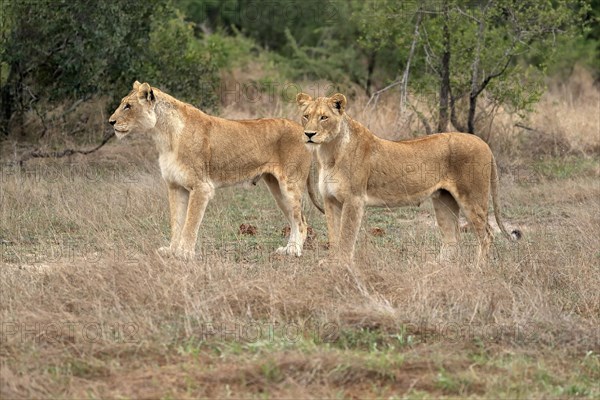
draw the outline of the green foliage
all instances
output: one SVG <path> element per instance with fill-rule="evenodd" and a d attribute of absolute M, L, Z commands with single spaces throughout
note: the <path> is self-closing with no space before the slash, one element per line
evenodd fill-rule
<path fill-rule="evenodd" d="M 100 94 L 112 99 L 109 109 L 127 92 L 134 80 L 147 81 L 160 87 L 168 88 L 173 94 L 202 107 L 217 107 L 214 87 L 219 81 L 218 69 L 220 60 L 211 58 L 211 52 L 219 44 L 198 41 L 190 27 L 170 4 L 168 0 L 120 0 L 112 2 L 75 2 L 44 0 L 37 2 L 19 1 L 2 4 L 2 12 L 7 21 L 3 26 L 0 50 L 2 57 L 2 89 L 2 126 L 6 129 L 11 119 L 34 108 L 40 116 L 57 105 L 81 99 L 85 100 Z"/>
<path fill-rule="evenodd" d="M 3 39 L 3 58 L 10 66 L 10 74 L 8 80 L 13 82 L 17 79 L 29 89 L 29 95 L 35 99 L 39 97 L 54 100 L 70 97 L 75 98 L 95 93 L 105 86 L 106 77 L 114 81 L 119 79 L 126 71 L 120 65 L 128 65 L 142 47 L 141 39 L 147 36 L 149 28 L 149 16 L 157 2 L 132 1 L 106 2 L 97 4 L 90 2 L 60 2 L 44 0 L 35 3 L 20 1 L 12 2 L 9 10 L 12 29 Z"/>
<path fill-rule="evenodd" d="M 325 41 L 321 47 L 300 46 L 289 30 L 285 30 L 285 35 L 288 41 L 288 45 L 290 53 L 288 57 L 282 57 L 282 62 L 287 62 L 289 70 L 288 71 L 289 78 L 294 79 L 300 78 L 317 79 L 325 79 L 334 82 L 342 82 L 348 79 L 348 74 L 351 70 L 349 63 L 356 59 L 354 51 L 350 49 L 345 49 L 339 50 L 340 44 L 337 39 L 329 39 Z M 339 49 L 333 53 L 331 49 Z"/>
<path fill-rule="evenodd" d="M 218 109 L 217 88 L 221 71 L 245 65 L 251 61 L 264 67 L 264 81 L 307 79 L 330 81 L 342 87 L 351 82 L 360 85 L 368 94 L 400 78 L 410 60 L 408 90 L 428 99 L 435 118 L 442 113 L 443 71 L 449 70 L 449 97 L 475 105 L 473 99 L 484 93 L 487 100 L 517 113 L 527 113 L 543 91 L 543 78 L 548 74 L 568 74 L 575 63 L 583 64 L 600 76 L 597 60 L 600 53 L 599 0 L 498 0 L 486 2 L 455 0 L 404 2 L 393 0 L 278 0 L 263 2 L 243 0 L 117 0 L 110 2 L 69 2 L 65 0 L 19 0 L 0 3 L 2 22 L 0 26 L 0 121 L 3 130 L 15 128 L 15 118 L 33 109 L 40 115 L 54 106 L 102 95 L 112 100 L 111 109 L 135 80 L 147 81 L 194 105 L 210 110 Z M 444 68 L 443 55 L 447 49 L 450 53 L 449 63 Z M 463 120 L 466 112 L 459 110 L 456 115 Z M 414 55 L 409 51 L 416 36 Z"/>
<path fill-rule="evenodd" d="M 222 31 L 221 31 L 203 37 L 204 47 L 211 57 L 217 68 L 226 70 L 235 67 L 244 65 L 260 52 L 260 50 L 253 40 L 248 38 L 237 32 L 233 35 L 229 35 Z"/>
<path fill-rule="evenodd" d="M 292 78 L 300 77 L 312 79 L 324 79 L 339 83 L 347 81 L 359 82 L 361 72 L 364 68 L 361 61 L 364 56 L 363 48 L 349 44 L 353 43 L 357 34 L 356 27 L 348 23 L 354 6 L 340 3 L 323 3 L 322 15 L 314 12 L 319 7 L 316 3 L 312 3 L 308 14 L 313 17 L 308 19 L 310 32 L 306 32 L 294 27 L 286 28 L 285 35 L 287 42 L 282 50 L 297 73 Z"/>
<path fill-rule="evenodd" d="M 439 101 L 440 116 L 444 102 L 438 96 L 441 88 L 446 87 L 449 97 L 458 100 L 462 98 L 469 99 L 470 112 L 467 123 L 458 121 L 455 125 L 463 125 L 471 131 L 475 115 L 477 98 L 484 90 L 489 101 L 502 105 L 518 113 L 530 111 L 531 107 L 541 96 L 546 65 L 553 59 L 556 37 L 569 35 L 581 24 L 590 7 L 585 2 L 573 1 L 536 1 L 505 0 L 476 3 L 462 0 L 446 0 L 439 2 L 431 2 L 408 4 L 390 1 L 365 2 L 370 12 L 360 12 L 355 17 L 362 32 L 360 42 L 366 47 L 377 51 L 394 48 L 405 49 L 396 53 L 396 57 L 404 64 L 408 62 L 406 49 L 410 48 L 414 39 L 417 50 L 411 62 L 410 88 L 420 94 L 428 94 L 432 100 Z M 444 83 L 445 70 L 449 76 L 449 83 Z M 413 34 L 418 28 L 418 35 Z"/>
<path fill-rule="evenodd" d="M 322 37 L 318 29 L 337 23 L 347 6 L 342 2 L 314 0 L 277 0 L 264 2 L 248 0 L 176 0 L 175 5 L 183 11 L 188 19 L 196 24 L 198 29 L 204 32 L 224 29 L 234 32 L 238 31 L 248 37 L 253 39 L 263 48 L 280 52 L 285 55 L 289 54 L 285 49 L 288 43 L 285 33 L 288 29 L 295 38 L 300 38 L 300 45 L 313 45 L 318 43 Z"/>
<path fill-rule="evenodd" d="M 567 78 L 576 64 L 582 65 L 593 73 L 594 77 L 600 78 L 600 65 L 597 60 L 600 60 L 600 48 L 599 46 L 600 40 L 596 40 L 583 33 L 572 35 L 562 35 L 557 37 L 554 55 L 551 62 L 547 63 L 547 71 L 548 75 L 555 76 L 557 75 L 563 78 Z M 600 22 L 596 21 L 594 26 L 599 26 Z"/>
<path fill-rule="evenodd" d="M 337 82 L 353 81 L 358 82 L 363 78 L 364 70 L 363 61 L 365 56 L 362 47 L 352 45 L 357 34 L 355 25 L 348 23 L 354 10 L 360 2 L 350 3 L 331 1 L 324 2 L 317 0 L 302 1 L 298 0 L 272 1 L 263 3 L 240 0 L 217 1 L 213 0 L 196 1 L 192 0 L 177 0 L 176 5 L 185 12 L 187 19 L 195 23 L 197 36 L 214 36 L 207 33 L 215 31 L 229 32 L 237 36 L 242 35 L 254 41 L 257 46 L 273 53 L 269 58 L 279 66 L 279 75 L 288 79 L 324 79 Z M 260 50 L 255 46 L 254 51 Z"/>
<path fill-rule="evenodd" d="M 162 87 L 176 97 L 181 98 L 199 107 L 212 109 L 216 108 L 218 99 L 215 93 L 214 84 L 219 82 L 218 66 L 211 54 L 211 50 L 217 47 L 218 43 L 208 43 L 199 41 L 195 39 L 192 26 L 184 21 L 181 15 L 177 14 L 166 21 L 159 19 L 155 19 L 152 24 L 146 56 L 138 60 L 138 70 L 143 79 Z"/>
<path fill-rule="evenodd" d="M 401 74 L 401 69 L 407 61 L 415 24 L 415 15 L 419 5 L 414 2 L 400 2 L 392 0 L 369 0 L 364 2 L 358 1 L 352 12 L 351 20 L 357 27 L 357 44 L 376 55 L 378 67 L 384 69 L 388 78 L 393 78 Z"/>

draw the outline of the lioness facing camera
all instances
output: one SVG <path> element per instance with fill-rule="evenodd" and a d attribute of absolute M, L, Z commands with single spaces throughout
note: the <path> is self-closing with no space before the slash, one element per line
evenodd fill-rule
<path fill-rule="evenodd" d="M 332 259 L 352 260 L 355 245 L 365 206 L 381 206 L 385 207 L 418 205 L 428 198 L 432 199 L 436 217 L 442 238 L 442 258 L 448 258 L 455 251 L 459 235 L 458 216 L 461 209 L 478 237 L 479 245 L 478 260 L 483 262 L 489 250 L 492 234 L 487 217 L 489 196 L 491 191 L 495 217 L 502 232 L 509 238 L 517 239 L 521 234 L 517 230 L 510 235 L 501 222 L 497 196 L 497 169 L 494 157 L 488 145 L 475 135 L 459 133 L 442 133 L 411 140 L 396 142 L 380 139 L 345 113 L 347 99 L 341 94 L 313 99 L 308 94 L 300 93 L 296 99 L 302 114 L 306 146 L 313 147 L 320 165 L 319 189 L 323 198 Z"/>
<path fill-rule="evenodd" d="M 160 253 L 186 259 L 194 258 L 198 231 L 208 203 L 217 188 L 247 182 L 257 183 L 262 177 L 291 226 L 290 237 L 286 246 L 276 249 L 280 253 L 300 256 L 307 233 L 307 226 L 302 212 L 301 199 L 307 184 L 310 197 L 314 201 L 314 196 L 309 179 L 311 155 L 302 143 L 302 126 L 286 119 L 228 120 L 207 115 L 191 105 L 180 101 L 146 83 L 142 84 L 136 81 L 131 92 L 124 98 L 109 120 L 119 139 L 128 134 L 147 133 L 154 139 L 159 155 L 159 162 L 162 176 L 167 185 L 170 213 L 171 236 L 170 245 L 159 249 Z"/>

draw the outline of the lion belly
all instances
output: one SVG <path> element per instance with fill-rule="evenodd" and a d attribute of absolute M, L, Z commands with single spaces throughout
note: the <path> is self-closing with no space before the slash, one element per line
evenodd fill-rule
<path fill-rule="evenodd" d="M 397 207 L 414 206 L 418 206 L 432 194 L 428 191 L 425 193 L 421 193 L 408 196 L 400 194 L 385 197 L 367 193 L 365 197 L 365 205 L 375 207 Z"/>
<path fill-rule="evenodd" d="M 440 188 L 440 179 L 432 176 L 423 176 L 419 173 L 408 173 L 396 165 L 392 166 L 389 165 L 377 170 L 373 170 L 367 184 L 365 199 L 365 204 L 369 206 L 392 207 L 418 206 Z"/>

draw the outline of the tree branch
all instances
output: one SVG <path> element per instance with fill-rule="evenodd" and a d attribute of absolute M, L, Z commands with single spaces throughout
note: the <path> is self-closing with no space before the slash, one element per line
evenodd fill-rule
<path fill-rule="evenodd" d="M 508 66 L 516 54 L 512 51 L 515 49 L 516 43 L 521 41 L 521 36 L 519 33 L 513 40 L 510 47 L 506 49 L 504 53 L 502 58 L 506 58 L 506 61 L 503 67 L 497 72 L 491 74 L 487 76 L 482 82 L 482 83 L 476 92 L 475 97 L 479 95 L 485 88 L 491 80 L 503 74 L 506 70 Z M 499 66 L 501 62 L 499 60 L 494 69 Z"/>
<path fill-rule="evenodd" d="M 433 71 L 436 75 L 441 76 L 441 74 L 435 66 L 434 64 L 435 62 L 439 63 L 439 58 L 434 52 L 429 41 L 428 33 L 425 26 L 423 26 L 422 29 L 424 40 L 423 49 L 426 55 L 425 60 L 427 64 Z"/>
<path fill-rule="evenodd" d="M 371 95 L 365 107 L 365 109 L 374 101 L 373 109 L 376 107 L 380 95 L 386 91 L 396 86 L 401 85 L 401 92 L 400 109 L 402 111 L 407 100 L 407 87 L 410 67 L 419 35 L 419 28 L 422 18 L 422 9 L 417 10 L 417 20 L 415 24 L 413 39 L 404 72 L 401 79 L 393 82 L 384 88 L 376 91 Z"/>
<path fill-rule="evenodd" d="M 34 150 L 22 156 L 18 162 L 21 167 L 26 161 L 27 161 L 33 158 L 60 158 L 71 155 L 76 154 L 88 155 L 98 150 L 108 143 L 115 135 L 114 130 L 110 128 L 110 131 L 105 134 L 103 139 L 100 144 L 95 147 L 91 149 L 86 150 L 76 149 L 65 149 L 61 151 L 46 152 L 39 150 Z"/>
<path fill-rule="evenodd" d="M 384 88 L 377 91 L 372 94 L 369 100 L 365 106 L 365 110 L 373 100 L 375 100 L 374 107 L 376 107 L 377 102 L 380 95 L 381 94 L 392 88 L 401 84 L 402 84 L 402 80 L 398 80 L 393 82 L 389 85 Z"/>
<path fill-rule="evenodd" d="M 427 135 L 429 135 L 433 133 L 433 131 L 429 123 L 423 114 L 419 111 L 411 103 L 407 101 L 406 103 L 411 110 L 415 113 L 423 125 L 425 129 Z"/>
<path fill-rule="evenodd" d="M 513 125 L 516 127 L 517 127 L 530 131 L 536 132 L 540 132 L 545 133 L 538 129 L 530 127 L 521 123 L 517 123 Z"/>
<path fill-rule="evenodd" d="M 478 25 L 482 23 L 480 20 L 462 10 L 463 9 L 459 6 L 456 6 L 455 9 L 461 14 L 466 17 L 471 19 L 478 24 Z M 487 4 L 486 7 L 487 9 Z M 489 6 L 489 3 L 488 4 Z"/>
<path fill-rule="evenodd" d="M 82 103 L 88 100 L 91 96 L 87 95 L 87 96 L 77 100 L 66 110 L 59 115 L 52 118 L 51 121 L 59 119 L 64 117 L 68 114 L 72 112 Z M 45 112 L 41 113 L 35 112 L 42 121 L 46 116 L 48 114 L 53 111 L 56 111 L 60 106 L 45 111 Z M 24 128 L 30 125 L 35 120 L 30 120 L 23 125 Z"/>
<path fill-rule="evenodd" d="M 507 59 L 506 63 L 500 71 L 487 76 L 483 81 L 480 87 L 476 93 L 475 95 L 477 96 L 482 92 L 492 79 L 493 79 L 503 74 L 507 68 L 511 61 L 513 57 L 511 54 Z"/>
<path fill-rule="evenodd" d="M 419 28 L 422 18 L 421 9 L 417 10 L 417 19 L 415 25 L 413 36 L 413 39 L 404 72 L 402 77 L 400 107 L 400 111 L 403 112 L 404 110 L 404 105 L 407 100 L 407 90 L 409 74 L 410 66 L 414 53 L 415 49 L 419 36 Z"/>

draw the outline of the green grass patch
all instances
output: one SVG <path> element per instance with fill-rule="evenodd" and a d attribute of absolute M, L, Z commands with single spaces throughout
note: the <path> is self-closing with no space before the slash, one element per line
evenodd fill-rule
<path fill-rule="evenodd" d="M 548 179 L 568 179 L 593 174 L 598 167 L 598 161 L 592 158 L 576 157 L 563 157 L 559 158 L 544 158 L 533 163 L 533 169 L 535 172 Z"/>

